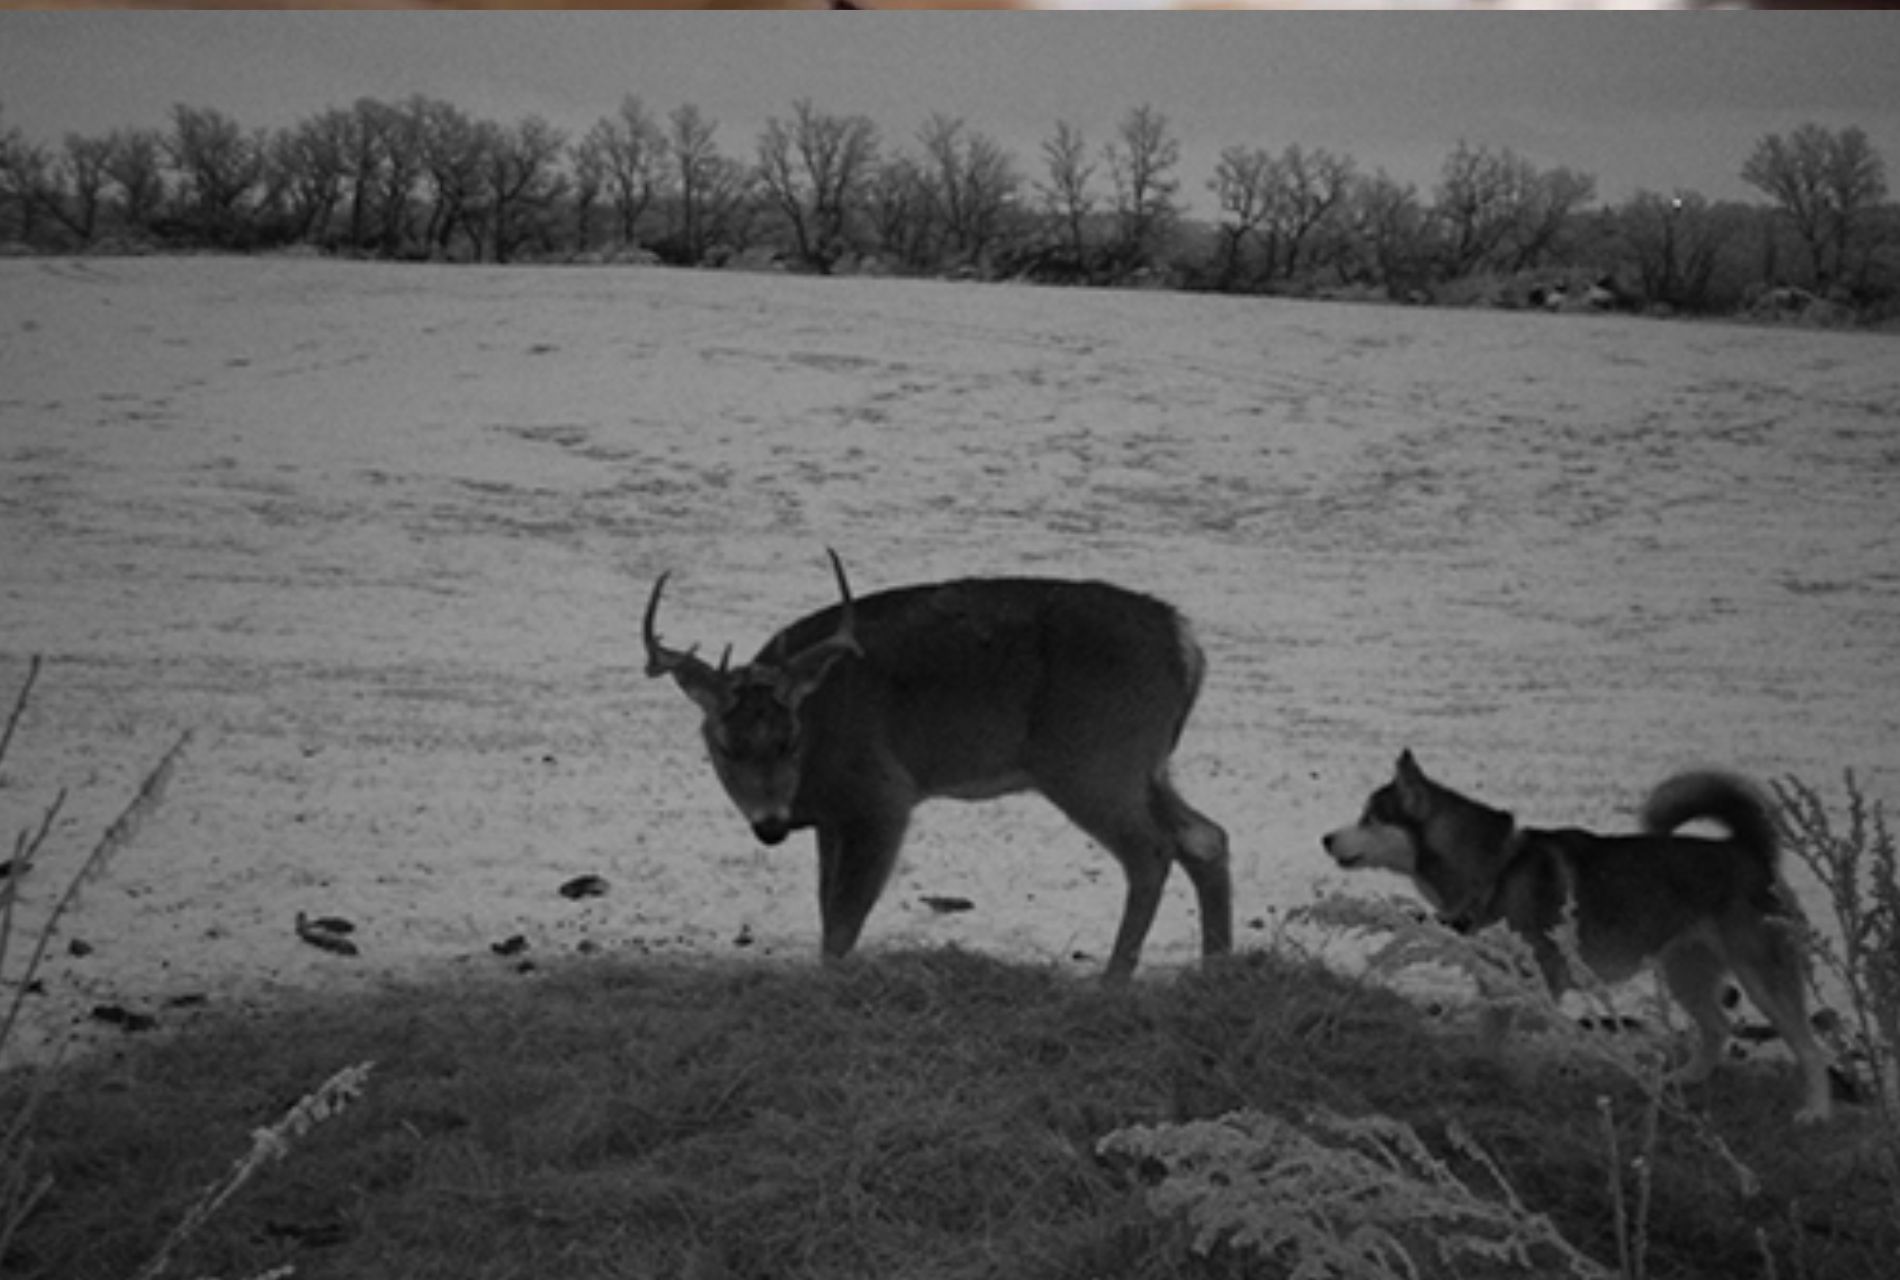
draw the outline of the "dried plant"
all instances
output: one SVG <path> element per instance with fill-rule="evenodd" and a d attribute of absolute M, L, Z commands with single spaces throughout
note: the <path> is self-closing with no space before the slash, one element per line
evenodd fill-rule
<path fill-rule="evenodd" d="M 137 1273 L 136 1280 L 155 1280 L 167 1270 L 175 1254 L 210 1218 L 263 1169 L 287 1157 L 296 1141 L 322 1122 L 340 1113 L 361 1094 L 373 1064 L 366 1061 L 340 1071 L 298 1102 L 274 1125 L 254 1131 L 251 1149 L 237 1160 L 225 1175 L 207 1187 L 167 1237 L 154 1257 Z"/>
<path fill-rule="evenodd" d="M 1614 1274 L 1570 1245 L 1546 1215 L 1528 1210 L 1494 1160 L 1458 1124 L 1447 1125 L 1446 1137 L 1456 1156 L 1480 1170 L 1491 1187 L 1480 1192 L 1430 1150 L 1410 1126 L 1380 1115 L 1350 1118 L 1316 1107 L 1294 1122 L 1251 1110 L 1184 1124 L 1127 1127 L 1110 1133 L 1097 1145 L 1101 1154 L 1160 1166 L 1162 1173 L 1147 1194 L 1156 1213 L 1183 1215 L 1194 1230 L 1193 1248 L 1204 1255 L 1223 1245 L 1284 1265 L 1292 1280 L 1416 1278 L 1431 1272 L 1421 1258 L 1429 1255 L 1453 1270 L 1466 1260 L 1541 1276 L 1565 1273 L 1590 1280 Z"/>
<path fill-rule="evenodd" d="M 1529 944 L 1501 923 L 1470 933 L 1455 931 L 1401 899 L 1363 899 L 1333 894 L 1301 910 L 1302 918 L 1332 927 L 1387 935 L 1368 960 L 1368 977 L 1391 982 L 1422 968 L 1448 969 L 1467 976 L 1475 987 L 1484 1022 L 1496 1041 L 1508 1026 L 1528 1027 L 1542 1048 L 1566 1065 L 1597 1065 L 1636 1086 L 1642 1098 L 1640 1140 L 1634 1153 L 1623 1152 L 1617 1139 L 1613 1105 L 1607 1093 L 1597 1100 L 1605 1137 L 1610 1199 L 1621 1274 L 1634 1280 L 1646 1275 L 1651 1202 L 1650 1170 L 1653 1166 L 1661 1118 L 1669 1117 L 1727 1170 L 1743 1201 L 1760 1193 L 1760 1180 L 1704 1115 L 1689 1104 L 1653 1039 L 1595 1032 L 1566 1010 L 1545 979 Z M 1611 987 L 1597 978 L 1583 960 L 1573 912 L 1551 934 L 1577 995 L 1602 1026 L 1621 1026 L 1623 1018 Z M 1669 1035 L 1677 1029 L 1673 1005 L 1654 990 L 1644 1004 L 1644 1016 Z M 1633 1175 L 1633 1185 L 1625 1185 L 1625 1169 Z"/>
<path fill-rule="evenodd" d="M 90 850 L 37 927 L 21 971 L 9 974 L 20 895 L 63 809 L 67 792 L 60 790 L 35 823 L 18 833 L 4 879 L 0 879 L 0 987 L 11 987 L 12 995 L 0 1017 L 0 1060 L 4 1060 L 27 999 L 33 991 L 50 942 L 63 916 L 77 904 L 82 888 L 104 871 L 115 855 L 131 842 L 143 820 L 158 806 L 191 737 L 187 732 L 162 756 L 129 803 Z M 50 1072 L 41 1071 L 23 1091 L 0 1132 L 0 1258 L 4 1258 L 15 1232 L 51 1188 L 51 1178 L 33 1173 L 31 1126 L 50 1079 Z M 0 766 L 4 763 L 22 721 L 42 665 L 38 655 L 33 656 L 0 736 Z"/>
<path fill-rule="evenodd" d="M 1863 1074 L 1888 1136 L 1900 1145 L 1900 857 L 1881 802 L 1868 800 L 1851 770 L 1843 775 L 1847 803 L 1845 827 L 1837 828 L 1819 791 L 1793 776 L 1775 783 L 1778 823 L 1784 843 L 1821 883 L 1839 940 L 1824 929 L 1809 929 L 1809 952 L 1848 998 L 1847 1026 L 1836 1028 L 1833 1040 L 1844 1065 Z"/>

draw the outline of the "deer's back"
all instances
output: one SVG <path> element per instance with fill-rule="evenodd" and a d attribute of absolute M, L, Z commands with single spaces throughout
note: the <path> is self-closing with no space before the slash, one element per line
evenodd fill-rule
<path fill-rule="evenodd" d="M 856 635 L 864 657 L 846 659 L 806 705 L 808 729 L 868 747 L 867 731 L 897 752 L 923 787 L 936 794 L 989 794 L 977 775 L 995 775 L 1002 760 L 1032 769 L 1034 754 L 1065 734 L 1100 736 L 1139 724 L 1163 752 L 1171 748 L 1198 692 L 1201 656 L 1179 613 L 1165 602 L 1106 583 L 1038 578 L 986 578 L 902 587 L 856 600 Z M 791 653 L 833 634 L 840 608 L 834 605 L 793 624 L 760 651 L 763 658 L 782 642 Z"/>

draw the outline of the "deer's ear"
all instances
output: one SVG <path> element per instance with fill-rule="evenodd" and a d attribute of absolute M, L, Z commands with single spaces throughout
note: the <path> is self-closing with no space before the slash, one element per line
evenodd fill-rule
<path fill-rule="evenodd" d="M 842 600 L 837 626 L 832 635 L 809 646 L 792 656 L 785 656 L 786 636 L 782 632 L 775 644 L 773 659 L 778 669 L 778 696 L 785 705 L 794 709 L 823 683 L 837 662 L 846 655 L 863 656 L 863 650 L 856 637 L 856 615 L 854 603 L 841 561 L 835 551 L 828 551 Z"/>
<path fill-rule="evenodd" d="M 821 686 L 839 661 L 848 655 L 861 653 L 855 643 L 847 638 L 844 642 L 828 641 L 803 652 L 781 671 L 778 686 L 778 696 L 785 705 L 795 710 L 811 694 Z"/>
<path fill-rule="evenodd" d="M 670 672 L 680 689 L 709 717 L 716 717 L 723 712 L 729 701 L 730 681 L 721 673 L 702 663 L 681 665 Z"/>

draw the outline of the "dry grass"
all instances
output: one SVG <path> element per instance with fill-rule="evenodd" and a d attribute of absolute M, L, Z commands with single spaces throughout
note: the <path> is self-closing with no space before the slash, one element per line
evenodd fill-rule
<path fill-rule="evenodd" d="M 1151 981 L 1119 993 L 1042 969 L 951 951 L 876 955 L 837 969 L 595 959 L 553 971 L 426 985 L 206 1023 L 179 1038 L 62 1069 L 38 1116 L 39 1159 L 55 1183 L 3 1262 L 8 1275 L 78 1279 L 131 1275 L 259 1127 L 336 1067 L 374 1058 L 377 1071 L 364 1099 L 228 1205 L 179 1251 L 177 1274 L 251 1276 L 290 1264 L 302 1277 L 871 1276 L 1153 1277 L 1287 1274 L 1233 1250 L 1194 1254 L 1187 1225 L 1150 1213 L 1140 1166 L 1097 1157 L 1098 1140 L 1122 1126 L 1194 1120 L 1246 1109 L 1296 1120 L 1313 1109 L 1404 1121 L 1440 1160 L 1462 1163 L 1454 1131 L 1482 1144 L 1528 1209 L 1548 1216 L 1576 1248 L 1601 1261 L 1618 1256 L 1598 1098 L 1612 1097 L 1624 1152 L 1644 1149 L 1642 1095 L 1616 1074 L 1524 1059 L 1501 1065 L 1392 995 L 1274 955 L 1247 956 L 1211 975 Z M 1817 1135 L 1786 1126 L 1793 1077 L 1779 1068 L 1722 1072 L 1705 1093 L 1708 1117 L 1763 1179 L 1749 1202 L 1665 1116 L 1650 1170 L 1649 1276 L 1763 1276 L 1795 1277 L 1878 1275 L 1900 1248 L 1900 1233 L 1855 1155 L 1852 1120 Z"/>
<path fill-rule="evenodd" d="M 38 821 L 16 833 L 11 856 L 0 869 L 0 1054 L 9 1044 L 25 1003 L 34 990 L 48 945 L 63 917 L 76 906 L 83 888 L 107 869 L 115 855 L 131 842 L 144 819 L 158 807 L 191 735 L 186 734 L 158 761 L 132 799 L 85 856 L 34 930 L 16 930 L 22 885 L 28 881 L 63 808 L 67 793 L 63 790 L 47 803 Z M 49 1082 L 43 1073 L 29 1073 L 0 1100 L 0 1265 L 4 1265 L 14 1235 L 52 1187 L 52 1180 L 33 1166 L 36 1114 Z M 37 654 L 30 661 L 0 733 L 0 766 L 4 766 L 25 714 L 43 664 Z"/>

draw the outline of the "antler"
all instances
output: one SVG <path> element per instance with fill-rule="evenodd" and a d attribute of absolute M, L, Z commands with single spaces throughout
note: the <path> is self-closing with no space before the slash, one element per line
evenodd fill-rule
<path fill-rule="evenodd" d="M 662 573 L 656 582 L 644 615 L 643 636 L 647 652 L 646 674 L 650 677 L 672 675 L 689 697 L 707 707 L 715 706 L 725 685 L 726 661 L 716 671 L 692 649 L 682 651 L 670 648 L 661 643 L 655 629 L 655 619 L 664 586 L 670 574 Z"/>
<path fill-rule="evenodd" d="M 863 651 L 855 635 L 855 606 L 841 561 L 835 551 L 828 548 L 827 553 L 830 558 L 842 599 L 842 607 L 838 626 L 832 635 L 811 645 L 779 663 L 794 702 L 801 699 L 820 684 L 834 662 L 849 654 L 863 657 Z"/>
<path fill-rule="evenodd" d="M 643 637 L 647 653 L 646 673 L 650 678 L 668 674 L 689 661 L 697 661 L 691 651 L 684 652 L 666 647 L 659 640 L 655 626 L 657 611 L 663 590 L 670 573 L 664 571 L 656 581 L 648 602 L 643 621 Z"/>
<path fill-rule="evenodd" d="M 833 635 L 804 650 L 792 662 L 801 664 L 820 658 L 827 664 L 837 656 L 847 653 L 862 656 L 863 651 L 855 635 L 855 605 L 841 561 L 835 550 L 827 549 L 842 599 L 839 623 Z"/>
<path fill-rule="evenodd" d="M 862 655 L 863 651 L 855 635 L 855 607 L 843 566 L 835 551 L 828 550 L 843 602 L 839 623 L 833 634 L 786 658 L 776 649 L 769 660 L 762 659 L 758 666 L 773 669 L 792 703 L 801 700 L 821 683 L 833 664 L 847 654 Z M 681 651 L 662 644 L 654 624 L 668 573 L 664 573 L 656 580 L 643 619 L 643 637 L 647 653 L 646 673 L 651 677 L 672 675 L 689 697 L 709 708 L 715 708 L 726 693 L 736 673 L 729 672 L 730 646 L 716 670 L 692 649 Z"/>
<path fill-rule="evenodd" d="M 842 599 L 842 613 L 839 630 L 833 640 L 844 639 L 849 641 L 854 651 L 858 652 L 855 639 L 855 613 L 854 602 L 841 561 L 835 550 L 827 547 L 827 554 L 832 564 Z"/>

